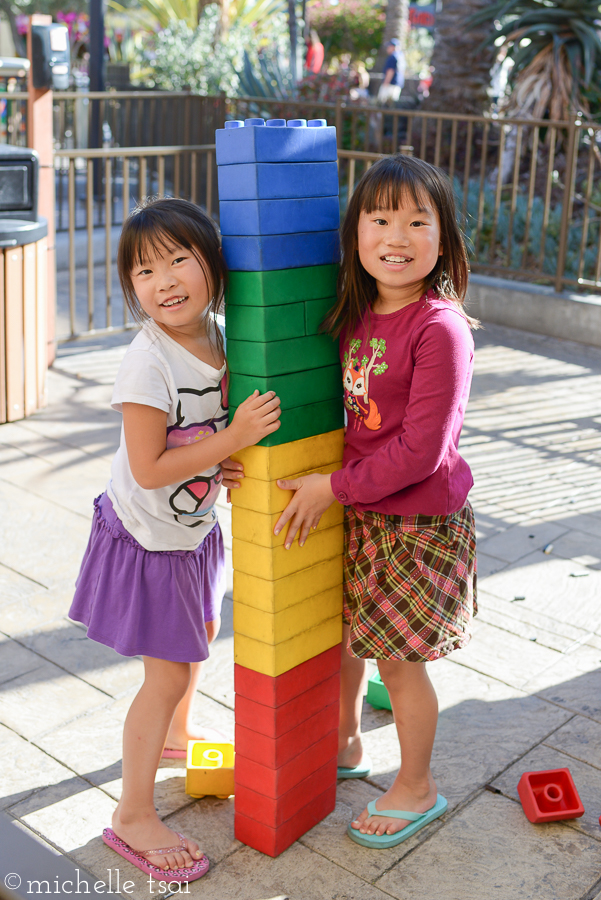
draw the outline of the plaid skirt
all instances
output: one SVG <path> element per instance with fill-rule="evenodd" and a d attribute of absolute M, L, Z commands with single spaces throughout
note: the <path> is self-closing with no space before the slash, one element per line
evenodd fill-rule
<path fill-rule="evenodd" d="M 477 613 L 476 592 L 476 548 L 473 510 L 467 502 L 460 511 L 448 516 L 389 516 L 374 512 L 359 512 L 350 506 L 345 509 L 344 583 L 344 619 L 350 626 L 349 652 L 355 657 L 378 659 L 396 659 L 414 662 L 432 661 L 466 645 L 470 641 L 472 617 Z"/>

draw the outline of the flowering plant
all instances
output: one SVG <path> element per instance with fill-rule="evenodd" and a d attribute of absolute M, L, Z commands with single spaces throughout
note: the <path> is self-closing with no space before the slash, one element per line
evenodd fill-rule
<path fill-rule="evenodd" d="M 329 0 L 314 0 L 309 7 L 309 19 L 311 26 L 316 29 L 329 56 L 339 56 L 344 53 L 350 53 L 353 60 L 369 63 L 375 56 L 383 38 L 386 13 L 386 0 L 340 0 L 336 5 L 332 5 Z"/>

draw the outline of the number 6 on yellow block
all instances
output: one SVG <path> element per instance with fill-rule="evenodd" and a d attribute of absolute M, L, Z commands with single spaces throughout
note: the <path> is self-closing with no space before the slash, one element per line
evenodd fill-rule
<path fill-rule="evenodd" d="M 187 766 L 185 790 L 191 796 L 198 798 L 208 795 L 214 795 L 221 798 L 226 798 L 234 793 L 234 762 L 235 754 L 233 742 L 222 742 L 218 743 L 198 741 L 189 741 L 187 751 Z"/>

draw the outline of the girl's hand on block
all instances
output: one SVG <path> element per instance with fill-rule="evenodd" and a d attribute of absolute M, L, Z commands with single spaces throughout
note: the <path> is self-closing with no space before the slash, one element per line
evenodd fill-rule
<path fill-rule="evenodd" d="M 298 531 L 299 533 L 299 545 L 303 546 L 309 534 L 311 528 L 316 528 L 322 515 L 335 499 L 330 482 L 330 475 L 312 474 L 291 480 L 277 480 L 278 487 L 284 490 L 295 490 L 294 496 L 280 517 L 273 532 L 277 535 L 288 522 L 290 523 L 285 542 L 286 549 L 290 548 Z"/>
<path fill-rule="evenodd" d="M 254 445 L 268 435 L 276 431 L 280 427 L 279 418 L 281 413 L 280 400 L 272 390 L 261 395 L 257 389 L 253 394 L 239 405 L 229 428 L 234 430 L 240 437 L 240 447 L 244 447 Z"/>
<path fill-rule="evenodd" d="M 221 461 L 222 482 L 222 486 L 227 488 L 227 503 L 231 502 L 231 489 L 236 489 L 240 487 L 240 480 L 244 478 L 243 468 L 242 464 L 228 457 Z"/>

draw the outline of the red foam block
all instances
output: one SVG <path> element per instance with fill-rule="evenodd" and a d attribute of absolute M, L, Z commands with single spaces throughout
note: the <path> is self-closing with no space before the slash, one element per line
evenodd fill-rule
<path fill-rule="evenodd" d="M 336 785 L 334 784 L 312 800 L 278 828 L 274 828 L 259 822 L 239 812 L 235 813 L 235 837 L 245 844 L 267 855 L 274 857 L 279 855 L 295 841 L 313 827 L 334 809 L 336 800 Z"/>
<path fill-rule="evenodd" d="M 277 828 L 290 818 L 307 804 L 307 798 L 318 796 L 329 787 L 336 784 L 336 776 L 337 770 L 336 759 L 332 758 L 326 764 L 299 783 L 285 794 L 277 798 L 268 797 L 252 789 L 241 786 L 236 790 L 235 799 L 235 810 L 268 826 Z"/>
<path fill-rule="evenodd" d="M 518 784 L 518 791 L 526 817 L 533 823 L 548 822 L 580 817 L 584 814 L 584 807 L 581 801 L 569 769 L 561 769 L 526 772 L 522 775 Z"/>
<path fill-rule="evenodd" d="M 278 707 L 268 706 L 240 695 L 236 695 L 235 708 L 235 717 L 236 723 L 273 738 L 278 738 L 309 718 L 323 708 L 337 701 L 340 694 L 340 676 L 337 672 L 328 679 Z"/>
<path fill-rule="evenodd" d="M 338 727 L 339 713 L 339 704 L 337 700 L 280 737 L 272 738 L 236 723 L 235 732 L 236 751 L 245 757 L 273 769 L 281 767 L 325 736 Z"/>
<path fill-rule="evenodd" d="M 339 644 L 276 677 L 266 675 L 236 664 L 234 668 L 235 672 L 235 690 L 237 694 L 271 707 L 279 707 L 334 675 L 340 670 L 341 645 Z"/>
<path fill-rule="evenodd" d="M 268 797 L 276 798 L 281 796 L 333 758 L 337 758 L 338 746 L 338 730 L 337 728 L 280 768 L 271 768 L 245 757 L 238 751 L 236 755 L 235 774 L 236 791 L 241 785 L 250 788 Z"/>

